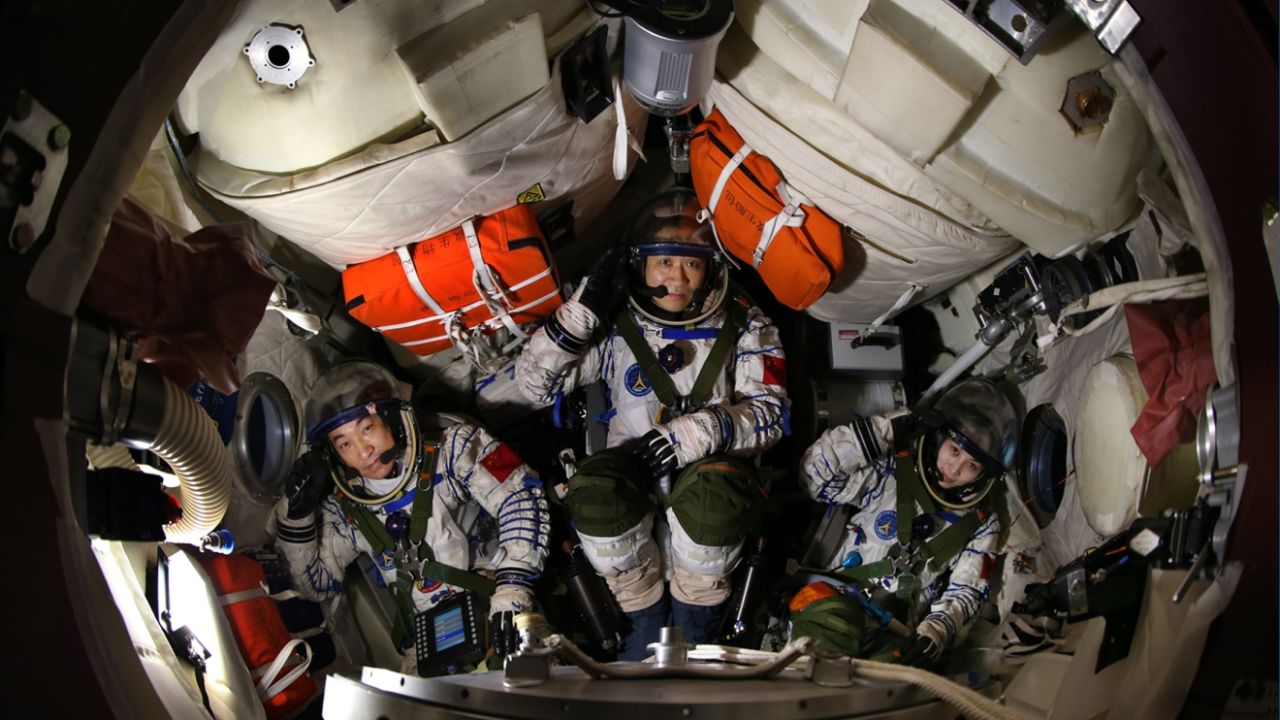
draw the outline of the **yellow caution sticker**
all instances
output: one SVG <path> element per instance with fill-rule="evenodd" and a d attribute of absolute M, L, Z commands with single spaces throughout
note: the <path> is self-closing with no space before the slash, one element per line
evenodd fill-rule
<path fill-rule="evenodd" d="M 518 195 L 517 200 L 518 204 L 529 204 L 539 202 L 546 199 L 543 189 L 540 183 L 536 183 Z"/>

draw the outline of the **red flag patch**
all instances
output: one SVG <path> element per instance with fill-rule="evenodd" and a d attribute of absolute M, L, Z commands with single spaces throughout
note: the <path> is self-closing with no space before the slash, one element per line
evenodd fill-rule
<path fill-rule="evenodd" d="M 983 553 L 981 571 L 980 575 L 982 579 L 989 579 L 990 574 L 996 563 L 996 559 L 993 555 Z"/>
<path fill-rule="evenodd" d="M 786 387 L 786 360 L 780 357 L 769 355 L 762 356 L 763 366 L 763 382 L 766 384 Z"/>
<path fill-rule="evenodd" d="M 504 443 L 500 443 L 487 455 L 479 463 L 501 483 L 518 467 L 524 463 L 511 447 Z"/>

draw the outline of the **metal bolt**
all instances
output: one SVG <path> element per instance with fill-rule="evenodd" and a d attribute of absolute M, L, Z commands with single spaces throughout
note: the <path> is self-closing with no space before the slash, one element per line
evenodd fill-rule
<path fill-rule="evenodd" d="M 10 240 L 11 247 L 21 253 L 25 253 L 34 244 L 35 238 L 34 230 L 30 224 L 25 222 L 17 225 L 13 229 Z"/>
<path fill-rule="evenodd" d="M 47 139 L 48 146 L 53 150 L 60 150 L 68 146 L 71 138 L 71 130 L 65 125 L 58 125 L 49 131 Z"/>
<path fill-rule="evenodd" d="M 1097 119 L 1110 111 L 1110 102 L 1101 92 L 1098 88 L 1091 88 L 1083 92 L 1078 93 L 1075 99 L 1078 112 L 1082 118 Z"/>

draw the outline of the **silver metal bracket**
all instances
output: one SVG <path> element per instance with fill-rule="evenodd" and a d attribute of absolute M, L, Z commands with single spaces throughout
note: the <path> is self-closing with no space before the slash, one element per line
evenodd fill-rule
<path fill-rule="evenodd" d="M 10 248 L 19 253 L 27 253 L 45 230 L 68 163 L 71 130 L 42 105 L 24 92 L 20 92 L 0 134 L 0 218 L 12 210 L 13 218 L 8 227 L 3 228 Z"/>
<path fill-rule="evenodd" d="M 1141 19 L 1128 0 L 1065 0 L 1065 7 L 1073 12 L 1095 36 L 1103 47 L 1112 54 L 1116 54 L 1133 33 Z"/>

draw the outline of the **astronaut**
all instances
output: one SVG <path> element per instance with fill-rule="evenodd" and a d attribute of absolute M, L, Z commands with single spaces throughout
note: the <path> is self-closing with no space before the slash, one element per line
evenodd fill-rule
<path fill-rule="evenodd" d="M 277 547 L 288 567 L 296 591 L 317 602 L 340 594 L 344 572 L 361 553 L 368 553 L 401 610 L 392 638 L 408 651 L 401 672 L 417 671 L 413 643 L 416 616 L 457 592 L 471 591 L 489 599 L 491 645 L 500 657 L 518 647 L 512 615 L 534 608 L 534 587 L 547 553 L 549 517 L 540 480 L 510 447 L 493 438 L 485 429 L 461 420 L 437 432 L 401 395 L 396 381 L 383 367 L 357 360 L 336 366 L 316 381 L 305 408 L 310 449 L 297 460 L 286 483 L 286 495 L 276 507 Z"/>
<path fill-rule="evenodd" d="M 925 610 L 900 658 L 890 653 L 883 657 L 927 666 L 965 634 L 990 592 L 988 576 L 994 564 L 1001 533 L 999 498 L 984 502 L 1015 458 L 1019 425 L 1013 405 L 997 386 L 987 380 L 969 379 L 950 388 L 932 408 L 863 419 L 827 430 L 803 455 L 800 482 L 815 501 L 854 506 L 842 544 L 830 563 L 841 577 L 861 588 L 859 602 L 839 602 L 834 597 L 803 607 L 792 601 L 792 635 L 810 634 L 853 655 L 861 642 L 863 608 L 868 599 L 893 595 L 906 600 L 911 617 Z"/>
<path fill-rule="evenodd" d="M 587 558 L 605 579 L 630 622 L 619 659 L 641 659 L 663 625 L 681 625 L 687 642 L 707 641 L 717 630 L 731 589 L 730 574 L 740 559 L 743 541 L 758 515 L 763 492 L 752 458 L 779 441 L 787 422 L 784 355 L 773 323 L 731 289 L 726 268 L 692 191 L 678 188 L 661 193 L 640 210 L 623 247 L 604 254 L 572 297 L 534 334 L 517 361 L 516 379 L 525 395 L 543 407 L 576 388 L 602 380 L 607 398 L 607 448 L 581 462 L 564 498 Z M 665 496 L 665 519 L 659 517 L 655 541 L 655 493 Z M 670 600 L 666 596 L 664 579 L 670 579 Z"/>

